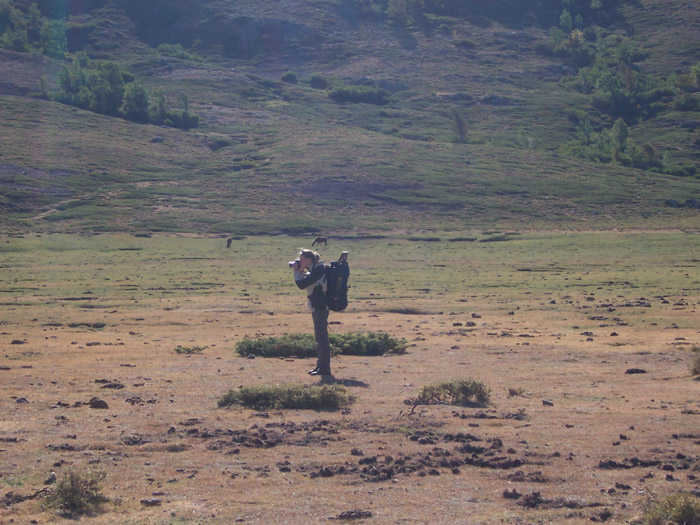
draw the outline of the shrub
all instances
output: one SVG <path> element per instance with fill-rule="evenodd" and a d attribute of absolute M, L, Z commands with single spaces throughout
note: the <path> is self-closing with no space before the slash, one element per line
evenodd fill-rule
<path fill-rule="evenodd" d="M 700 376 L 700 354 L 696 353 L 691 366 L 691 374 L 694 376 Z"/>
<path fill-rule="evenodd" d="M 218 407 L 226 407 L 237 405 L 258 410 L 283 409 L 336 410 L 347 406 L 354 402 L 355 398 L 347 393 L 344 387 L 339 385 L 302 385 L 286 384 L 288 385 L 242 387 L 237 390 L 231 390 L 218 400 Z"/>
<path fill-rule="evenodd" d="M 124 118 L 137 122 L 144 123 L 148 121 L 149 115 L 149 100 L 147 92 L 141 83 L 137 81 L 126 85 L 123 96 L 123 101 L 121 109 Z"/>
<path fill-rule="evenodd" d="M 310 86 L 315 89 L 325 89 L 328 85 L 326 78 L 322 75 L 318 73 L 314 73 L 310 78 Z"/>
<path fill-rule="evenodd" d="M 287 71 L 281 76 L 281 80 L 285 82 L 293 84 L 297 84 L 297 78 L 296 74 L 291 71 Z"/>
<path fill-rule="evenodd" d="M 178 345 L 174 351 L 179 354 L 184 354 L 188 355 L 195 354 L 200 354 L 208 347 L 204 346 L 185 347 Z"/>
<path fill-rule="evenodd" d="M 100 505 L 108 501 L 101 491 L 101 483 L 107 475 L 102 472 L 91 472 L 83 473 L 70 471 L 59 480 L 47 498 L 47 505 L 69 515 L 82 515 L 94 512 L 99 509 Z"/>
<path fill-rule="evenodd" d="M 254 355 L 264 357 L 315 357 L 317 353 L 315 340 L 312 334 L 290 334 L 285 336 L 254 340 L 245 339 L 236 344 L 235 351 L 242 356 Z M 332 354 L 371 356 L 390 354 L 404 354 L 408 343 L 405 339 L 396 339 L 385 333 L 357 333 L 353 334 L 333 334 L 329 336 Z"/>
<path fill-rule="evenodd" d="M 668 496 L 659 501 L 655 501 L 647 507 L 642 520 L 643 525 L 666 525 L 670 524 L 687 525 L 700 525 L 700 498 L 689 493 L 682 493 Z"/>
<path fill-rule="evenodd" d="M 490 390 L 482 382 L 471 379 L 449 381 L 423 387 L 416 398 L 406 400 L 406 404 L 413 405 L 414 408 L 419 405 L 425 405 L 444 404 L 464 406 L 483 406 L 489 404 L 490 400 Z"/>
<path fill-rule="evenodd" d="M 684 93 L 677 97 L 674 101 L 674 109 L 681 111 L 697 111 L 700 107 L 700 99 L 696 96 L 690 93 Z"/>
<path fill-rule="evenodd" d="M 342 102 L 365 103 L 380 105 L 386 104 L 390 94 L 388 90 L 380 88 L 376 86 L 335 86 L 330 92 L 328 96 L 336 102 Z"/>
<path fill-rule="evenodd" d="M 160 54 L 177 58 L 188 60 L 193 60 L 200 61 L 203 59 L 198 54 L 189 52 L 180 44 L 174 44 L 162 43 L 158 45 L 157 49 Z"/>

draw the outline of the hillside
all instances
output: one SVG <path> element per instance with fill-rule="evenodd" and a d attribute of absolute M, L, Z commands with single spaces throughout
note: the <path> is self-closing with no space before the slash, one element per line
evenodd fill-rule
<path fill-rule="evenodd" d="M 266 2 L 93 2 L 37 2 L 43 25 L 37 35 L 58 31 L 63 39 L 33 38 L 29 2 L 5 2 L 16 10 L 14 25 L 0 14 L 0 115 L 0 202 L 3 227 L 17 231 L 173 231 L 228 234 L 322 231 L 348 233 L 425 229 L 520 228 L 696 228 L 700 226 L 698 175 L 700 148 L 697 60 L 700 37 L 700 7 L 685 1 L 596 2 L 556 1 L 475 1 L 273 0 Z M 169 117 L 140 123 L 122 117 L 116 105 L 102 113 L 69 104 L 61 69 L 91 76 L 103 63 L 117 64 L 126 87 L 139 85 L 153 104 L 160 92 Z M 25 23 L 26 44 L 6 37 Z M 182 116 L 196 116 L 198 125 L 188 128 Z"/>

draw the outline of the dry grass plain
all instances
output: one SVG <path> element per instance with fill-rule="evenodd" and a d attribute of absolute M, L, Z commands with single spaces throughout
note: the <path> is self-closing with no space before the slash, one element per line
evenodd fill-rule
<path fill-rule="evenodd" d="M 651 498 L 700 487 L 700 383 L 689 372 L 700 340 L 698 323 L 700 234 L 677 232 L 555 233 L 510 235 L 500 242 L 483 242 L 490 234 L 475 234 L 476 241 L 407 237 L 332 239 L 322 253 L 328 260 L 344 249 L 351 250 L 351 304 L 346 312 L 331 315 L 331 332 L 382 331 L 409 341 L 408 354 L 385 357 L 338 357 L 333 360 L 334 379 L 358 398 L 348 410 L 333 412 L 219 409 L 216 400 L 229 389 L 240 386 L 318 382 L 306 374 L 312 360 L 243 358 L 232 351 L 240 339 L 311 331 L 311 320 L 299 291 L 293 285 L 285 264 L 310 238 L 251 237 L 234 241 L 229 251 L 223 238 L 39 235 L 0 239 L 0 411 L 0 523 L 52 523 L 64 519 L 41 505 L 49 473 L 104 471 L 103 492 L 110 500 L 99 513 L 79 520 L 92 523 L 303 523 L 344 522 L 353 518 L 369 523 L 554 523 L 629 522 L 639 518 Z M 419 406 L 412 415 L 404 401 L 426 385 L 455 378 L 475 378 L 491 388 L 491 407 Z M 176 346 L 206 346 L 201 354 L 187 356 L 175 353 Z M 89 408 L 92 397 L 106 401 L 108 409 Z"/>

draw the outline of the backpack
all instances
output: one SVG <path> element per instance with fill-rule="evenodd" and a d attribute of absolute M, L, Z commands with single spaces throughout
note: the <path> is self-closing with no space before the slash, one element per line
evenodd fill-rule
<path fill-rule="evenodd" d="M 347 290 L 348 292 L 348 278 L 350 274 L 349 266 L 347 262 L 348 251 L 344 251 L 337 261 L 332 261 L 330 265 L 325 265 L 325 272 L 327 284 L 326 295 L 327 307 L 332 311 L 342 311 L 347 307 L 348 303 Z"/>

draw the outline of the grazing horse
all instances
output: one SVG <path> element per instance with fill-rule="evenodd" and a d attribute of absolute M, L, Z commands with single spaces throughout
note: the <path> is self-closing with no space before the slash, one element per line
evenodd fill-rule
<path fill-rule="evenodd" d="M 322 243 L 325 246 L 327 246 L 327 237 L 321 237 L 319 236 L 314 239 L 312 243 L 312 247 L 316 245 L 317 244 L 320 246 Z"/>

